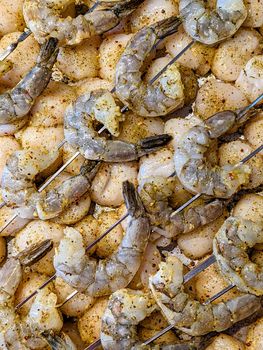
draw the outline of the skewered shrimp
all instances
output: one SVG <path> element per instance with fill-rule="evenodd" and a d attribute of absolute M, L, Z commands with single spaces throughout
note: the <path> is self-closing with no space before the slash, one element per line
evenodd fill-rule
<path fill-rule="evenodd" d="M 119 61 L 116 66 L 116 80 L 115 78 L 116 93 L 119 99 L 133 111 L 142 116 L 152 116 L 150 117 L 165 115 L 183 105 L 184 101 L 184 86 L 182 82 L 179 68 L 175 65 L 170 66 L 161 76 L 158 81 L 151 85 L 144 83 L 141 79 L 142 73 L 140 71 L 146 58 L 159 39 L 167 36 L 175 32 L 180 24 L 180 20 L 176 17 L 169 18 L 142 29 L 133 37 L 127 45 Z"/>
<path fill-rule="evenodd" d="M 3 125 L 21 122 L 33 106 L 35 100 L 43 91 L 47 85 L 50 79 L 52 71 L 51 70 L 55 62 L 58 53 L 57 46 L 57 42 L 55 39 L 51 39 L 42 46 L 37 60 L 37 64 L 31 70 L 20 82 L 18 85 L 9 92 L 0 95 L 0 124 L 1 122 L 0 130 Z"/>
<path fill-rule="evenodd" d="M 23 10 L 25 21 L 28 27 L 33 33 L 38 42 L 42 43 L 47 37 L 54 37 L 58 39 L 61 45 L 74 45 L 79 43 L 83 40 L 97 34 L 101 34 L 113 28 L 119 24 L 121 19 L 129 15 L 143 0 L 131 0 L 107 1 L 101 1 L 102 8 L 96 11 L 86 13 L 85 15 L 79 15 L 75 18 L 68 16 L 67 18 L 63 18 L 63 13 L 70 5 L 74 4 L 78 1 L 69 0 L 57 1 L 59 0 L 52 1 L 52 6 L 48 0 L 26 0 L 23 6 Z"/>
<path fill-rule="evenodd" d="M 242 295 L 227 301 L 216 304 L 203 305 L 184 291 L 183 282 L 183 265 L 175 256 L 169 256 L 166 261 L 160 264 L 160 268 L 156 275 L 150 277 L 150 287 L 156 301 L 169 323 L 174 324 L 175 327 L 190 335 L 203 335 L 213 331 L 219 332 L 228 328 L 237 322 L 251 315 L 261 308 L 260 298 L 253 295 L 247 294 Z"/>
<path fill-rule="evenodd" d="M 224 206 L 223 201 L 217 200 L 207 204 L 198 205 L 179 213 L 171 218 L 173 210 L 169 203 L 169 197 L 171 197 L 176 187 L 176 183 L 179 180 L 175 178 L 153 177 L 147 182 L 145 182 L 140 192 L 140 196 L 147 211 L 148 212 L 153 226 L 159 226 L 164 229 L 169 237 L 174 238 L 180 234 L 187 233 L 192 231 L 213 221 L 222 215 Z"/>
<path fill-rule="evenodd" d="M 155 151 L 169 142 L 171 137 L 167 135 L 160 135 L 143 139 L 136 144 L 126 142 L 118 140 L 108 140 L 103 137 L 99 137 L 93 126 L 92 115 L 97 120 L 104 120 L 113 119 L 112 115 L 117 113 L 117 120 L 119 112 L 116 109 L 115 101 L 109 91 L 105 90 L 98 90 L 92 94 L 88 93 L 79 97 L 73 105 L 68 108 L 65 115 L 65 138 L 69 144 L 78 148 L 81 153 L 86 159 L 99 160 L 110 162 L 122 162 L 135 160 L 144 155 Z"/>
<path fill-rule="evenodd" d="M 241 0 L 217 0 L 216 9 L 210 10 L 206 8 L 206 2 L 202 0 L 181 0 L 179 4 L 180 15 L 184 18 L 183 24 L 186 32 L 194 39 L 208 45 L 213 45 L 230 37 L 236 33 L 247 17 L 247 11 L 243 1 Z"/>
<path fill-rule="evenodd" d="M 239 290 L 257 295 L 263 295 L 263 266 L 252 262 L 249 257 L 248 250 L 258 244 L 263 243 L 263 227 L 262 223 L 257 223 L 241 218 L 232 216 L 227 219 L 214 238 L 213 248 L 215 256 L 219 265 L 220 270 L 225 278 L 232 283 L 236 285 Z"/>
<path fill-rule="evenodd" d="M 50 248 L 52 248 L 51 241 L 49 240 L 36 245 L 24 251 L 15 258 L 9 258 L 0 271 L 1 301 L 0 335 L 1 349 L 40 349 L 45 346 L 42 339 L 38 335 L 41 328 L 45 323 L 45 320 L 40 320 L 40 323 L 37 325 L 34 318 L 19 319 L 15 312 L 14 305 L 14 294 L 22 278 L 22 266 L 30 266 L 43 257 Z M 59 313 L 53 305 L 53 309 L 46 312 L 48 317 L 50 311 L 51 314 L 59 316 Z M 57 326 L 56 321 L 52 325 Z M 36 330 L 38 334 L 35 334 L 34 334 Z M 40 305 L 39 310 L 40 312 L 41 307 Z"/>
<path fill-rule="evenodd" d="M 72 228 L 65 229 L 65 236 L 62 240 L 54 259 L 54 264 L 57 275 L 78 290 L 86 293 L 92 296 L 101 296 L 109 294 L 116 290 L 127 286 L 132 279 L 139 268 L 148 240 L 150 232 L 149 220 L 133 184 L 124 181 L 123 188 L 123 193 L 128 212 L 131 217 L 126 233 L 117 251 L 110 257 L 104 260 L 97 262 L 85 255 L 85 251 L 82 238 L 80 233 Z"/>
<path fill-rule="evenodd" d="M 175 168 L 178 178 L 185 188 L 191 192 L 196 193 L 200 193 L 220 198 L 230 198 L 243 184 L 247 183 L 249 179 L 250 169 L 247 165 L 241 165 L 238 167 L 227 165 L 222 167 L 214 166 L 207 161 L 206 156 L 209 147 L 214 147 L 217 138 L 223 135 L 244 122 L 255 114 L 255 110 L 251 110 L 240 119 L 238 112 L 229 111 L 219 112 L 205 121 L 203 125 L 195 126 L 183 135 L 177 146 L 174 157 Z"/>
<path fill-rule="evenodd" d="M 99 167 L 98 163 L 92 162 L 82 166 L 80 174 L 70 178 L 54 189 L 50 190 L 45 194 L 39 194 L 34 183 L 36 177 L 42 172 L 48 169 L 58 159 L 59 155 L 58 151 L 50 153 L 34 150 L 29 151 L 24 150 L 14 152 L 7 162 L 6 166 L 3 171 L 2 182 L 3 198 L 8 206 L 14 206 L 18 207 L 19 216 L 27 218 L 40 218 L 44 220 L 56 217 L 60 213 L 64 211 L 68 206 L 76 201 L 87 192 L 91 185 L 92 180 L 96 174 Z"/>

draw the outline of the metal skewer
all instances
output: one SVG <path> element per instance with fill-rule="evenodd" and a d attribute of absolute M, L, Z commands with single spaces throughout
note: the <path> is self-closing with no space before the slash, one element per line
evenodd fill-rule
<path fill-rule="evenodd" d="M 26 38 L 32 34 L 31 30 L 26 28 L 24 32 L 19 36 L 16 42 L 10 44 L 4 52 L 0 54 L 0 61 L 4 61 L 17 47 L 19 43 L 23 42 Z"/>

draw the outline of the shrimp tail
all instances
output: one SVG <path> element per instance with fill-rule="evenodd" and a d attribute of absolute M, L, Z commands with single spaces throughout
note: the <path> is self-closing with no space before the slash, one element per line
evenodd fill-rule
<path fill-rule="evenodd" d="M 158 38 L 161 39 L 166 37 L 176 32 L 177 32 L 178 28 L 182 22 L 181 18 L 176 16 L 172 16 L 168 19 L 165 19 L 156 23 L 152 27 L 154 30 Z"/>
<path fill-rule="evenodd" d="M 37 63 L 40 65 L 43 64 L 48 68 L 52 68 L 57 56 L 59 48 L 58 47 L 58 39 L 54 38 L 49 38 L 41 47 L 40 52 L 37 59 Z"/>
<path fill-rule="evenodd" d="M 15 257 L 20 261 L 22 265 L 26 266 L 30 266 L 38 261 L 46 255 L 53 247 L 53 241 L 49 239 L 47 239 L 40 243 L 35 244 L 32 246 L 24 250 Z"/>
<path fill-rule="evenodd" d="M 138 152 L 139 156 L 145 155 L 145 154 L 153 152 L 165 146 L 172 140 L 172 136 L 171 136 L 167 134 L 161 134 L 163 135 L 152 136 L 145 138 L 139 141 L 137 145 L 138 149 Z"/>
<path fill-rule="evenodd" d="M 118 1 L 113 2 L 111 1 L 103 1 L 102 4 L 108 9 L 114 12 L 115 15 L 119 18 L 125 17 L 127 16 L 135 10 L 144 0 L 120 0 Z"/>
<path fill-rule="evenodd" d="M 123 194 L 124 200 L 127 210 L 129 214 L 130 215 L 137 218 L 144 215 L 145 211 L 143 204 L 135 188 L 134 184 L 128 181 L 124 181 L 126 182 L 123 182 Z"/>
<path fill-rule="evenodd" d="M 97 173 L 101 165 L 101 162 L 95 161 L 86 160 L 81 167 L 80 172 L 80 174 L 86 177 L 87 177 L 90 182 L 93 180 Z"/>

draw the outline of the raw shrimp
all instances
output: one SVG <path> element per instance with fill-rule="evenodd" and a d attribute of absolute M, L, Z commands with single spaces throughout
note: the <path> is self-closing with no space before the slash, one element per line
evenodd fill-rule
<path fill-rule="evenodd" d="M 38 217 L 44 220 L 56 217 L 60 213 L 64 210 L 71 204 L 87 192 L 91 185 L 91 181 L 95 176 L 99 167 L 98 163 L 92 162 L 82 166 L 80 174 L 73 177 L 63 182 L 62 184 L 46 193 L 39 194 L 35 185 L 35 178 L 54 164 L 59 157 L 59 152 L 54 150 L 51 154 L 45 151 L 31 150 L 23 150 L 14 152 L 8 160 L 6 166 L 3 171 L 2 181 L 3 199 L 8 206 L 13 206 L 18 207 L 19 216 L 33 219 Z"/>
<path fill-rule="evenodd" d="M 255 114 L 256 110 L 251 110 L 241 117 L 239 111 L 226 111 L 217 113 L 205 121 L 203 125 L 198 125 L 193 127 L 183 135 L 177 145 L 175 152 L 174 159 L 175 169 L 178 177 L 183 186 L 192 193 L 200 193 L 219 198 L 229 198 L 244 184 L 248 182 L 250 173 L 250 168 L 246 165 L 241 165 L 237 166 L 228 165 L 221 167 L 217 165 L 214 166 L 208 162 L 207 155 L 209 148 L 216 146 L 216 139 L 228 132 L 241 125 L 248 119 Z"/>
<path fill-rule="evenodd" d="M 140 199 L 133 185 L 127 181 L 123 183 L 123 193 L 128 212 L 130 216 L 130 221 L 124 237 L 117 251 L 111 256 L 103 260 L 97 261 L 86 256 L 82 238 L 80 233 L 76 230 L 72 228 L 65 228 L 65 236 L 62 240 L 54 259 L 54 265 L 57 275 L 62 278 L 69 284 L 78 290 L 92 296 L 102 296 L 110 294 L 115 291 L 128 285 L 139 268 L 144 254 L 150 233 L 150 223 Z"/>
<path fill-rule="evenodd" d="M 142 29 L 137 33 L 134 36 L 127 45 L 119 61 L 116 66 L 116 76 L 115 83 L 117 97 L 134 112 L 142 116 L 149 116 L 154 117 L 168 114 L 177 108 L 182 106 L 184 102 L 184 86 L 182 82 L 179 68 L 175 64 L 169 67 L 153 85 L 144 83 L 141 79 L 142 75 L 141 69 L 146 58 L 156 44 L 158 40 L 175 32 L 181 22 L 177 17 L 171 17 Z"/>
<path fill-rule="evenodd" d="M 213 45 L 230 37 L 236 33 L 247 17 L 247 11 L 244 2 L 241 0 L 218 0 L 217 2 L 216 9 L 210 10 L 206 8 L 206 2 L 203 0 L 181 0 L 179 5 L 180 15 L 184 18 L 183 24 L 186 32 L 194 39 L 202 43 L 209 45 Z"/>
<path fill-rule="evenodd" d="M 81 153 L 86 159 L 101 160 L 108 162 L 122 162 L 135 160 L 144 155 L 155 151 L 168 143 L 172 138 L 168 135 L 160 135 L 146 138 L 135 144 L 117 140 L 108 140 L 103 137 L 98 137 L 98 132 L 94 129 L 92 117 L 98 120 L 112 118 L 112 114 L 119 114 L 114 100 L 110 92 L 106 90 L 97 90 L 97 91 L 80 96 L 73 105 L 68 108 L 65 115 L 64 126 L 65 138 L 69 144 L 78 148 Z"/>
<path fill-rule="evenodd" d="M 101 326 L 101 335 L 100 339 L 104 350 L 131 350 L 140 349 L 139 339 L 137 333 L 137 326 L 140 322 L 153 313 L 157 307 L 156 303 L 151 294 L 146 292 L 127 289 L 121 289 L 112 294 L 106 309 L 102 317 Z M 151 349 L 151 347 L 146 346 L 141 348 L 146 350 Z"/>
<path fill-rule="evenodd" d="M 169 198 L 172 196 L 173 192 L 176 188 L 176 183 L 179 180 L 175 178 L 167 178 L 154 176 L 146 182 L 145 182 L 140 192 L 140 196 L 146 209 L 149 214 L 151 221 L 151 225 L 155 226 L 159 226 L 165 230 L 169 237 L 174 238 L 180 234 L 191 232 L 199 227 L 207 224 L 213 221 L 223 214 L 224 203 L 220 199 L 207 204 L 201 204 L 179 213 L 171 217 L 173 210 L 169 203 Z"/>
<path fill-rule="evenodd" d="M 1 127 L 11 124 L 22 123 L 21 128 L 24 124 L 23 119 L 27 120 L 26 116 L 34 104 L 36 99 L 43 91 L 51 78 L 52 68 L 55 62 L 58 52 L 56 39 L 51 38 L 42 46 L 37 61 L 37 63 L 23 79 L 10 91 L 0 95 L 0 121 Z"/>
<path fill-rule="evenodd" d="M 83 40 L 97 34 L 101 34 L 113 28 L 119 24 L 121 19 L 129 15 L 144 0 L 129 0 L 107 1 L 100 1 L 102 8 L 92 12 L 88 12 L 84 15 L 79 15 L 75 18 L 68 16 L 63 19 L 63 13 L 69 6 L 78 3 L 74 0 L 55 0 L 51 2 L 48 0 L 25 0 L 23 7 L 23 11 L 25 20 L 28 27 L 33 33 L 38 42 L 42 43 L 47 37 L 56 37 L 59 41 L 60 45 L 74 45 L 78 44 Z"/>
<path fill-rule="evenodd" d="M 222 274 L 227 280 L 236 285 L 239 290 L 247 293 L 251 293 L 257 295 L 263 295 L 263 266 L 252 262 L 249 257 L 248 250 L 254 247 L 256 244 L 263 243 L 263 227 L 262 222 L 258 223 L 238 217 L 234 217 L 232 216 L 227 219 L 214 238 L 213 251 Z"/>
<path fill-rule="evenodd" d="M 9 258 L 0 271 L 0 294 L 1 296 L 0 311 L 1 316 L 0 321 L 0 343 L 1 349 L 36 349 L 44 347 L 43 340 L 33 333 L 37 329 L 37 325 L 34 324 L 34 320 L 20 320 L 18 316 L 15 312 L 14 303 L 14 294 L 22 278 L 22 266 L 30 266 L 40 259 L 52 248 L 51 241 L 49 240 L 36 245 L 24 251 L 15 258 Z M 55 307 L 52 312 L 58 313 Z M 33 344 L 36 346 L 31 347 Z"/>
<path fill-rule="evenodd" d="M 156 301 L 162 312 L 167 319 L 169 323 L 174 324 L 176 328 L 190 335 L 196 336 L 206 334 L 212 331 L 220 332 L 228 328 L 237 322 L 251 315 L 260 309 L 261 305 L 260 298 L 250 294 L 246 294 L 234 298 L 225 302 L 221 302 L 217 304 L 213 304 L 203 305 L 184 291 L 183 280 L 183 265 L 175 256 L 169 256 L 166 261 L 161 263 L 159 267 L 159 271 L 153 276 L 149 280 L 151 290 Z"/>

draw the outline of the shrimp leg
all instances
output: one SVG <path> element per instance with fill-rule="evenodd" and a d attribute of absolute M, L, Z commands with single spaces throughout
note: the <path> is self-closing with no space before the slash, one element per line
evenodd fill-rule
<path fill-rule="evenodd" d="M 65 236 L 61 241 L 54 259 L 54 266 L 56 270 L 56 274 L 79 291 L 83 292 L 96 297 L 110 294 L 115 291 L 128 285 L 133 278 L 140 266 L 144 252 L 145 251 L 150 233 L 150 223 L 140 199 L 133 185 L 127 181 L 123 183 L 123 193 L 130 219 L 126 233 L 117 251 L 110 257 L 99 262 L 85 255 L 85 251 L 82 236 L 77 230 L 70 228 L 65 229 Z"/>

